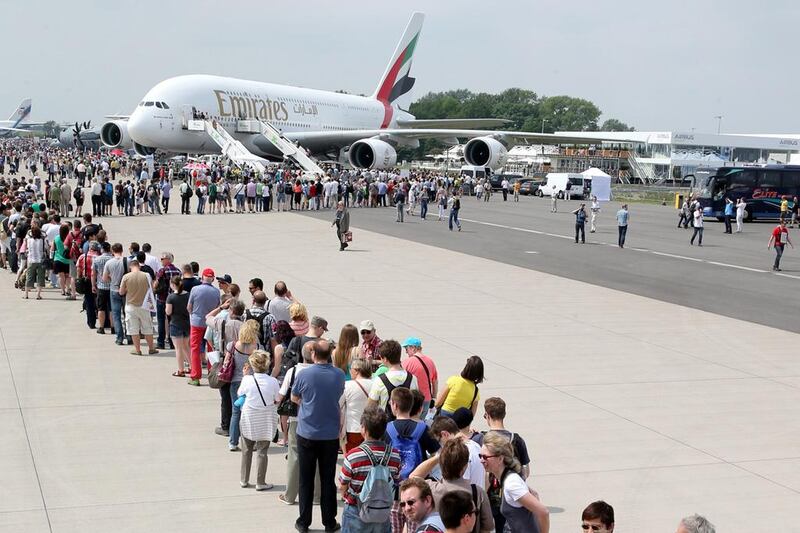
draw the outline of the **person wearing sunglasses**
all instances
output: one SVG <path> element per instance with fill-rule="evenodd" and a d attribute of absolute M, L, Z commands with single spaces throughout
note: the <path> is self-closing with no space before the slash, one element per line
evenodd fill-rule
<path fill-rule="evenodd" d="M 506 521 L 505 530 L 509 533 L 549 533 L 550 520 L 548 510 L 520 475 L 522 469 L 512 450 L 509 440 L 503 436 L 495 433 L 487 433 L 481 450 L 480 459 L 486 470 L 494 475 L 500 482 L 502 493 L 500 510 Z"/>
<path fill-rule="evenodd" d="M 445 528 L 445 533 L 469 533 L 474 530 L 478 512 L 475 507 L 470 494 L 463 491 L 453 491 L 444 495 L 440 501 L 440 515 Z"/>
<path fill-rule="evenodd" d="M 423 478 L 413 477 L 403 481 L 400 485 L 400 508 L 406 517 L 407 525 L 407 531 L 417 533 L 444 533 L 445 527 L 439 515 L 436 511 L 434 500 L 430 486 Z"/>
<path fill-rule="evenodd" d="M 583 510 L 581 527 L 583 532 L 590 533 L 613 533 L 615 520 L 613 507 L 604 501 L 600 500 L 591 503 Z"/>

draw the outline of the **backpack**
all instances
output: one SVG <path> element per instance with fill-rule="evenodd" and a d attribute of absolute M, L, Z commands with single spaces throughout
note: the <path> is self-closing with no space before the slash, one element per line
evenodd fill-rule
<path fill-rule="evenodd" d="M 404 480 L 409 478 L 411 473 L 423 460 L 423 453 L 419 441 L 427 427 L 425 423 L 420 421 L 416 426 L 410 437 L 406 437 L 400 436 L 395 426 L 395 422 L 392 422 L 387 425 L 386 432 L 390 439 L 393 447 L 398 450 L 401 460 L 400 479 Z"/>
<path fill-rule="evenodd" d="M 74 234 L 70 233 L 71 241 L 69 249 L 67 253 L 69 259 L 76 261 L 81 256 L 82 252 L 82 244 L 83 236 L 79 233 L 77 238 Z"/>
<path fill-rule="evenodd" d="M 266 311 L 256 316 L 252 314 L 250 310 L 247 310 L 245 316 L 245 321 L 250 320 L 255 320 L 259 325 L 259 329 L 258 338 L 260 343 L 264 350 L 271 353 L 271 347 L 268 339 L 272 336 L 267 337 L 265 335 L 265 329 L 264 322 L 267 318 L 270 313 Z"/>
<path fill-rule="evenodd" d="M 170 285 L 169 275 L 166 272 L 156 279 L 156 287 L 154 291 L 155 294 L 161 296 L 168 294 Z"/>
<path fill-rule="evenodd" d="M 387 446 L 384 455 L 379 461 L 368 445 L 363 444 L 358 447 L 364 451 L 373 466 L 365 479 L 358 497 L 359 519 L 365 523 L 388 523 L 394 500 L 394 484 L 388 466 L 391 456 L 392 450 L 391 446 Z"/>
<path fill-rule="evenodd" d="M 498 480 L 493 474 L 489 473 L 488 484 L 486 490 L 490 505 L 494 509 L 499 509 L 501 505 L 503 496 L 502 493 L 502 483 L 508 470 L 502 475 L 503 479 Z M 516 448 L 514 445 L 515 438 L 518 436 L 513 432 L 509 441 L 511 445 L 513 457 L 517 459 Z"/>
<path fill-rule="evenodd" d="M 385 409 L 389 421 L 394 421 L 396 418 L 391 408 L 391 404 L 390 400 L 391 393 L 395 388 L 402 387 L 410 389 L 410 388 L 414 375 L 407 371 L 407 376 L 403 383 L 399 385 L 393 385 L 386 375 L 382 373 L 379 377 L 386 388 L 387 392 L 387 401 Z"/>
<path fill-rule="evenodd" d="M 311 340 L 313 337 L 300 336 L 302 337 L 293 337 L 284 353 L 281 363 L 281 368 L 280 375 L 285 376 L 286 372 L 293 367 L 300 361 L 302 360 L 302 356 L 301 352 L 303 346 L 307 340 Z"/>

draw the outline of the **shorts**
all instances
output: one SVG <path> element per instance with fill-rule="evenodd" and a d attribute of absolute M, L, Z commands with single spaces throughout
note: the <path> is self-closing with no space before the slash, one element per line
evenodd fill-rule
<path fill-rule="evenodd" d="M 154 330 L 150 312 L 139 306 L 125 304 L 125 319 L 126 331 L 128 335 L 142 335 L 146 336 L 153 335 Z"/>
<path fill-rule="evenodd" d="M 70 271 L 70 263 L 64 263 L 60 261 L 54 260 L 53 263 L 53 273 L 58 274 L 62 273 L 68 275 Z"/>
<path fill-rule="evenodd" d="M 97 311 L 109 312 L 111 308 L 110 307 L 110 289 L 98 289 L 96 297 L 96 305 Z"/>
<path fill-rule="evenodd" d="M 33 289 L 36 282 L 40 288 L 45 286 L 45 270 L 43 265 L 40 261 L 39 263 L 33 263 L 28 266 L 26 273 L 26 287 L 29 289 Z"/>
<path fill-rule="evenodd" d="M 184 338 L 190 336 L 190 332 L 188 327 L 183 327 L 183 326 L 170 323 L 169 330 L 169 334 L 171 338 Z"/>

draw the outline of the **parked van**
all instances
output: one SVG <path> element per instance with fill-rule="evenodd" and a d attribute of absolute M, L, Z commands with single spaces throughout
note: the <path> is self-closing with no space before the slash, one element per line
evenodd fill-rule
<path fill-rule="evenodd" d="M 491 170 L 489 167 L 485 167 L 468 165 L 463 165 L 460 170 L 460 175 L 463 177 L 467 177 L 477 179 L 479 180 L 491 175 Z"/>
<path fill-rule="evenodd" d="M 544 196 L 552 196 L 554 193 L 558 199 L 564 199 L 568 181 L 571 184 L 570 191 L 571 198 L 578 199 L 584 199 L 584 193 L 590 189 L 591 179 L 586 179 L 582 174 L 570 173 L 548 173 L 546 183 L 538 188 L 536 194 L 541 197 Z"/>

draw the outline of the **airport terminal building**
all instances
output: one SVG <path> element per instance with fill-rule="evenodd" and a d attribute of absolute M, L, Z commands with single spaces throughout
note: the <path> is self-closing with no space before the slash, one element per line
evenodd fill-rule
<path fill-rule="evenodd" d="M 715 134 L 688 132 L 559 132 L 555 135 L 594 137 L 598 139 L 597 144 L 586 147 L 572 146 L 517 146 L 509 152 L 509 166 L 526 173 L 541 172 L 580 172 L 591 167 L 597 167 L 625 182 L 659 183 L 673 180 L 678 181 L 701 166 L 719 166 L 745 164 L 787 163 L 800 156 L 800 136 L 794 135 L 752 134 Z"/>

